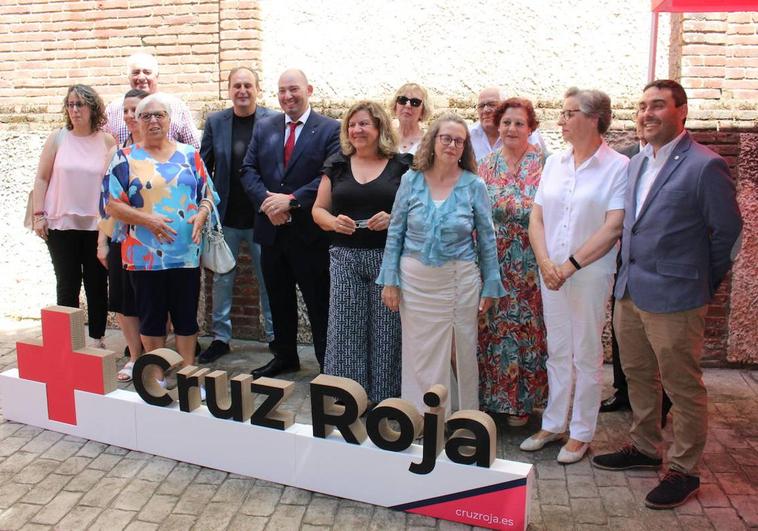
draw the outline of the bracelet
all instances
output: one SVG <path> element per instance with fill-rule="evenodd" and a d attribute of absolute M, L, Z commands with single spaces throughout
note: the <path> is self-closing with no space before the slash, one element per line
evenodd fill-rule
<path fill-rule="evenodd" d="M 200 205 L 206 204 L 209 205 L 209 209 L 211 204 L 213 204 L 211 200 L 207 198 L 203 198 L 200 202 Z"/>
<path fill-rule="evenodd" d="M 209 216 L 211 212 L 210 208 L 206 205 L 201 203 L 201 204 L 198 209 L 199 210 L 205 209 L 207 212 Z"/>
<path fill-rule="evenodd" d="M 582 267 L 579 263 L 574 257 L 575 256 L 571 255 L 569 256 L 569 260 L 571 263 L 576 269 L 576 270 L 580 270 Z"/>
<path fill-rule="evenodd" d="M 36 211 L 32 214 L 35 216 L 40 216 L 44 217 L 45 213 L 45 211 Z"/>

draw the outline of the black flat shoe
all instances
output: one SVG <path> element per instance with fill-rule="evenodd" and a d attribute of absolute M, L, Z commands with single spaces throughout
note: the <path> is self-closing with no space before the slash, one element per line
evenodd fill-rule
<path fill-rule="evenodd" d="M 274 358 L 264 366 L 254 369 L 251 373 L 254 378 L 265 377 L 273 377 L 283 373 L 300 371 L 300 366 L 299 361 L 290 362 L 286 362 L 276 358 Z"/>
<path fill-rule="evenodd" d="M 621 410 L 630 410 L 630 405 L 628 399 L 621 398 L 614 394 L 610 397 L 602 401 L 599 410 L 601 412 L 611 412 Z"/>

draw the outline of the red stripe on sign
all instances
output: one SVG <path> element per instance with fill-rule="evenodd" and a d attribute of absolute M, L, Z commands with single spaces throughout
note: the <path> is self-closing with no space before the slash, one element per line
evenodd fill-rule
<path fill-rule="evenodd" d="M 521 486 L 423 506 L 407 510 L 407 512 L 469 524 L 475 526 L 504 530 L 525 529 L 526 525 L 526 485 Z"/>

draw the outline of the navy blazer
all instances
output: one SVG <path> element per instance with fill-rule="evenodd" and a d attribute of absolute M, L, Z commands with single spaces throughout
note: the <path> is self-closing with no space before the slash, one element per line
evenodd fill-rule
<path fill-rule="evenodd" d="M 207 116 L 204 128 L 200 150 L 200 154 L 212 179 L 220 199 L 218 209 L 221 220 L 224 219 L 227 206 L 230 186 L 230 178 L 233 107 L 224 110 L 212 113 Z M 257 105 L 255 113 L 255 125 L 264 117 L 276 114 L 273 110 Z"/>
<path fill-rule="evenodd" d="M 326 234 L 312 221 L 311 210 L 320 181 L 324 161 L 331 155 L 339 150 L 339 139 L 340 125 L 338 121 L 319 114 L 312 110 L 301 131 L 286 169 L 283 162 L 284 150 L 285 116 L 281 113 L 265 118 L 257 123 L 241 171 L 241 179 L 243 187 L 258 211 L 255 222 L 254 241 L 263 245 L 273 245 L 281 228 L 274 226 L 266 215 L 259 211 L 260 206 L 267 196 L 267 192 L 293 194 L 301 207 L 291 211 L 292 221 L 287 226 L 288 231 L 307 243 L 326 238 Z"/>
<path fill-rule="evenodd" d="M 636 306 L 645 311 L 659 313 L 683 311 L 699 307 L 709 302 L 731 265 L 731 251 L 741 231 L 742 222 L 736 199 L 735 186 L 726 163 L 720 156 L 695 141 L 686 132 L 658 174 L 636 220 L 636 187 L 645 156 L 640 153 L 632 158 L 628 168 L 628 186 L 625 203 L 625 215 L 622 239 L 621 262 L 614 295 L 619 300 L 628 292 Z"/>

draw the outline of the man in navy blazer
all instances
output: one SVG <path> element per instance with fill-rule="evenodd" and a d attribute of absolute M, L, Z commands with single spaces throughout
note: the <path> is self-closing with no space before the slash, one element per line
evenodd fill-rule
<path fill-rule="evenodd" d="M 657 80 L 646 85 L 639 107 L 644 136 L 648 143 L 630 162 L 620 267 L 615 290 L 616 301 L 614 322 L 633 415 L 630 433 L 631 444 L 614 453 L 595 456 L 592 464 L 604 469 L 657 468 L 661 465 L 660 448 L 662 441 L 660 421 L 661 383 L 673 404 L 673 443 L 669 452 L 669 470 L 657 487 L 648 493 L 644 504 L 653 509 L 671 508 L 685 503 L 699 488 L 697 465 L 705 446 L 707 431 L 707 395 L 700 368 L 706 307 L 731 266 L 734 250 L 742 225 L 733 182 L 726 162 L 718 155 L 693 140 L 684 128 L 687 112 L 687 96 L 680 84 L 670 80 Z"/>
<path fill-rule="evenodd" d="M 243 164 L 242 181 L 245 191 L 257 208 L 254 238 L 262 247 L 263 274 L 270 298 L 276 342 L 275 357 L 267 364 L 252 371 L 254 377 L 267 376 L 272 377 L 283 372 L 300 370 L 297 346 L 298 312 L 295 285 L 300 288 L 308 312 L 316 357 L 322 368 L 326 342 L 329 291 L 328 236 L 313 222 L 311 211 L 321 176 L 323 161 L 339 149 L 339 122 L 321 115 L 311 109 L 309 102 L 313 89 L 302 70 L 290 69 L 281 74 L 278 84 L 278 99 L 284 113 L 261 120 L 257 125 Z"/>
<path fill-rule="evenodd" d="M 245 67 L 231 69 L 228 79 L 228 92 L 233 107 L 209 115 L 206 120 L 200 151 L 201 156 L 212 178 L 220 199 L 218 208 L 225 239 L 236 259 L 242 242 L 247 242 L 257 278 L 259 295 L 259 307 L 263 317 L 265 338 L 273 349 L 274 334 L 270 307 L 261 267 L 260 246 L 253 241 L 253 230 L 255 218 L 254 206 L 243 190 L 240 178 L 241 167 L 256 123 L 275 112 L 256 104 L 260 87 L 257 72 Z M 211 344 L 199 357 L 200 363 L 210 363 L 229 352 L 229 343 L 232 336 L 231 313 L 234 283 L 237 268 L 225 274 L 214 274 L 212 302 L 212 329 L 214 338 Z"/>

